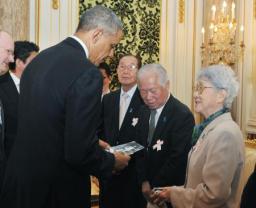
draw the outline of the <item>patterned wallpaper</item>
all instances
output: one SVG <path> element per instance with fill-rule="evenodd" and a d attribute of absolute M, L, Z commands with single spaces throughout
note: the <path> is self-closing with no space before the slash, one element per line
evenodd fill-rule
<path fill-rule="evenodd" d="M 118 84 L 115 70 L 120 56 L 127 53 L 138 54 L 142 57 L 142 64 L 157 62 L 159 61 L 159 52 L 160 20 L 160 0 L 96 0 L 80 0 L 80 9 L 79 11 L 81 15 L 85 10 L 94 6 L 98 4 L 105 6 L 113 10 L 119 17 L 122 21 L 124 25 L 124 38 L 116 48 L 114 59 L 110 60 L 110 64 L 112 71 L 112 78 L 111 89 L 116 88 Z"/>

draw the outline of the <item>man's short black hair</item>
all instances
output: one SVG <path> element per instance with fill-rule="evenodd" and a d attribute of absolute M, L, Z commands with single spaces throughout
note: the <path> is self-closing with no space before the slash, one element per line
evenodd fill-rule
<path fill-rule="evenodd" d="M 100 69 L 104 69 L 108 77 L 111 77 L 111 72 L 110 68 L 108 64 L 104 62 L 103 62 L 99 64 L 98 68 Z"/>
<path fill-rule="evenodd" d="M 35 43 L 27 41 L 15 41 L 14 46 L 14 62 L 9 64 L 9 66 L 10 70 L 14 70 L 16 68 L 16 64 L 15 63 L 16 59 L 20 59 L 24 64 L 32 52 L 38 52 L 39 50 L 39 48 Z"/>

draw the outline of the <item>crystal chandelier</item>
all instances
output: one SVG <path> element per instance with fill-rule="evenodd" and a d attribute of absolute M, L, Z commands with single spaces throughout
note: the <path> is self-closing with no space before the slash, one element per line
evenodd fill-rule
<path fill-rule="evenodd" d="M 201 55 L 202 65 L 207 66 L 207 65 L 218 64 L 234 65 L 237 61 L 243 54 L 244 48 L 245 47 L 243 39 L 244 39 L 244 28 L 241 24 L 240 30 L 242 34 L 242 39 L 239 45 L 235 40 L 237 25 L 235 14 L 235 4 L 233 1 L 229 9 L 226 1 L 224 0 L 221 9 L 217 16 L 216 13 L 216 5 L 211 6 L 211 21 L 208 32 L 208 36 L 209 36 L 207 40 L 205 40 L 205 30 L 203 26 L 202 31 L 202 36 Z"/>

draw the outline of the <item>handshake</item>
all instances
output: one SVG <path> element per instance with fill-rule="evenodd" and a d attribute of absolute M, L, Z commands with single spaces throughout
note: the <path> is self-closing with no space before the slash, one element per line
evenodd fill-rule
<path fill-rule="evenodd" d="M 113 152 L 113 154 L 115 158 L 114 172 L 119 171 L 123 169 L 127 166 L 129 161 L 131 158 L 128 154 L 121 152 Z M 110 148 L 110 145 L 106 142 L 102 141 L 104 140 L 99 140 L 99 143 L 100 147 L 101 147 L 106 150 Z"/>

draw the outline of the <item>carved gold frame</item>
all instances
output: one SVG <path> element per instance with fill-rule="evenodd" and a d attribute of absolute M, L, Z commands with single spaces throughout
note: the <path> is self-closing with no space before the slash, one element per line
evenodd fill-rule
<path fill-rule="evenodd" d="M 60 4 L 59 0 L 52 0 L 52 8 L 56 10 L 59 8 L 59 2 Z"/>
<path fill-rule="evenodd" d="M 185 0 L 179 0 L 179 23 L 184 23 L 185 9 Z"/>
<path fill-rule="evenodd" d="M 254 16 L 256 19 L 256 0 L 254 0 Z"/>

